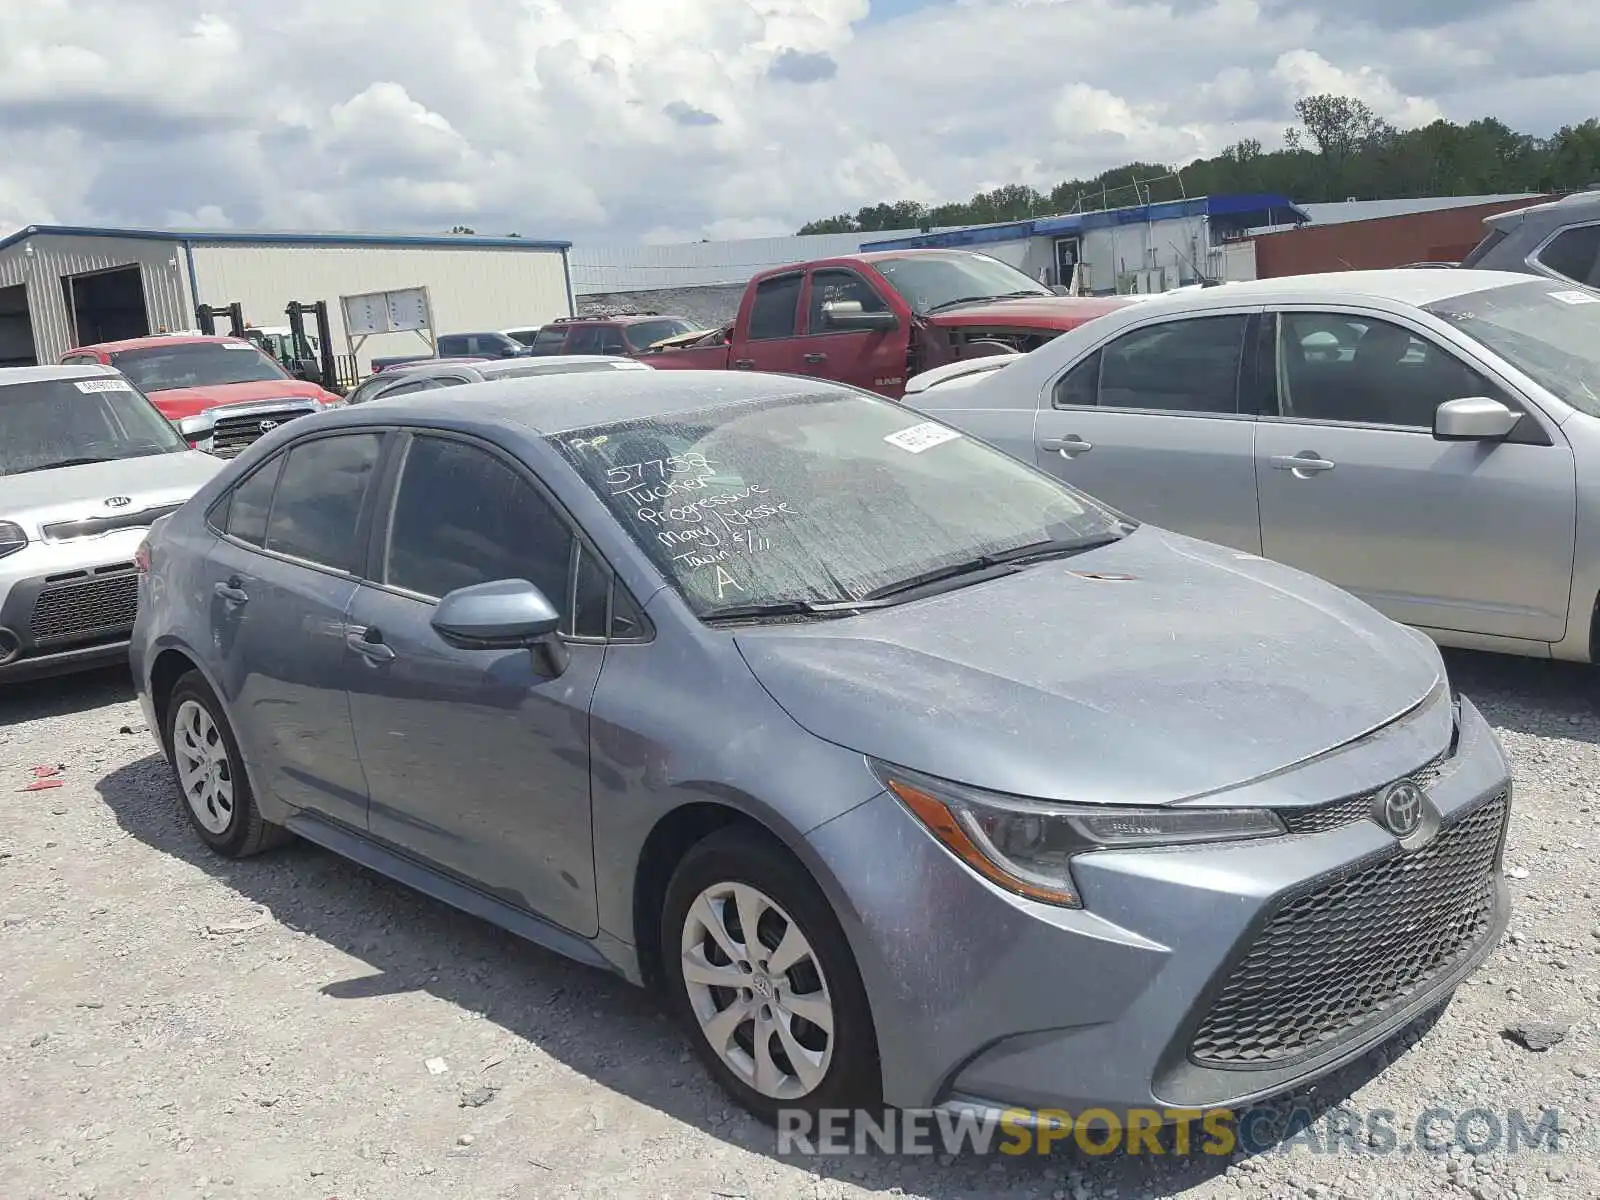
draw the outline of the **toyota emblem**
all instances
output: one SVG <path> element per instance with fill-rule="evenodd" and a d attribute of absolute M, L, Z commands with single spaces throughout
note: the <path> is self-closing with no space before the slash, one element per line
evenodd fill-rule
<path fill-rule="evenodd" d="M 1425 798 L 1422 790 L 1412 779 L 1404 779 L 1390 785 L 1378 794 L 1375 806 L 1376 814 L 1381 824 L 1397 837 L 1403 839 L 1415 833 L 1421 825 Z"/>
<path fill-rule="evenodd" d="M 279 426 L 279 421 L 269 419 L 260 421 L 259 430 L 261 434 L 266 434 Z"/>
<path fill-rule="evenodd" d="M 104 505 L 111 508 L 121 508 L 126 507 L 131 504 L 131 498 L 126 496 L 111 496 L 104 500 Z"/>

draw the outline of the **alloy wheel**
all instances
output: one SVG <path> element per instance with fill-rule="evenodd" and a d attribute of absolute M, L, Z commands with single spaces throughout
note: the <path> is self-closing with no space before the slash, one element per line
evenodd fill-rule
<path fill-rule="evenodd" d="M 833 1058 L 835 1008 L 818 956 L 797 923 L 771 898 L 748 884 L 727 882 L 705 888 L 689 908 L 681 933 L 681 973 L 693 1013 L 710 1046 L 735 1076 L 765 1098 L 796 1101 L 814 1091 L 826 1077 Z"/>
<path fill-rule="evenodd" d="M 195 700 L 185 699 L 179 708 L 173 725 L 173 746 L 174 764 L 182 792 L 199 824 L 209 833 L 222 836 L 228 829 L 235 813 L 233 770 L 220 730 L 205 707 Z"/>

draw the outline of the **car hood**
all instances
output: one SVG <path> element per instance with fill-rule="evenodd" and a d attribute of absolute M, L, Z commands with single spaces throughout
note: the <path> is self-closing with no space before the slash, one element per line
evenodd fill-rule
<path fill-rule="evenodd" d="M 298 380 L 269 380 L 262 381 L 171 389 L 148 393 L 149 398 L 162 413 L 173 421 L 193 416 L 219 406 L 285 399 L 311 399 L 325 405 L 338 398 L 314 384 Z"/>
<path fill-rule="evenodd" d="M 184 503 L 225 465 L 222 460 L 200 452 L 186 451 L 0 477 L 0 519 L 20 523 L 31 540 L 41 538 L 40 526 L 62 522 L 95 521 L 110 525 L 126 517 L 128 525 L 136 525 L 139 513 Z M 111 499 L 127 499 L 126 504 L 108 505 Z"/>
<path fill-rule="evenodd" d="M 929 324 L 946 328 L 999 325 L 1024 328 L 1070 330 L 1094 318 L 1108 314 L 1132 302 L 1127 297 L 1095 297 L 1049 296 L 977 302 L 929 315 L 923 318 Z"/>
<path fill-rule="evenodd" d="M 935 597 L 836 621 L 742 629 L 734 640 L 756 677 L 796 722 L 814 735 L 860 753 L 932 775 L 1000 792 L 1063 801 L 1161 805 L 1240 785 L 1352 741 L 1412 710 L 1443 678 L 1442 660 L 1434 646 L 1331 585 L 1280 565 L 1146 526 L 1117 544 Z"/>

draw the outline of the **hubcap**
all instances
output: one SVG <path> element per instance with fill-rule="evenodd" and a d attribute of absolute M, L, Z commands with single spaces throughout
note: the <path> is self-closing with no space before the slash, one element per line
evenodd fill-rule
<path fill-rule="evenodd" d="M 202 827 L 210 833 L 221 835 L 229 828 L 234 812 L 234 789 L 231 766 L 225 744 L 215 723 L 202 705 L 194 700 L 185 700 L 180 706 L 175 720 L 173 740 L 174 764 L 181 788 L 188 804 Z"/>
<path fill-rule="evenodd" d="M 764 1097 L 792 1101 L 808 1095 L 823 1081 L 831 1063 L 834 1041 L 834 1013 L 827 981 L 813 949 L 793 919 L 767 895 L 744 883 L 721 883 L 705 889 L 690 907 L 681 936 L 681 971 L 693 1011 L 710 1046 L 737 1077 Z"/>

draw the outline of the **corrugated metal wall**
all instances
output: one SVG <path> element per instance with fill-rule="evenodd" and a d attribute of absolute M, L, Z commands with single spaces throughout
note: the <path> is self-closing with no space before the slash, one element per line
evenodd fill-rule
<path fill-rule="evenodd" d="M 264 326 L 286 324 L 285 307 L 291 301 L 327 300 L 336 353 L 345 353 L 345 336 L 338 301 L 341 296 L 427 286 L 438 333 L 490 330 L 544 323 L 570 312 L 562 253 L 556 249 L 461 249 L 421 246 L 360 246 L 269 244 L 209 244 L 194 242 L 195 277 L 202 302 L 220 306 L 241 302 L 247 321 Z M 371 336 L 359 351 L 363 372 L 373 357 L 427 352 L 423 341 L 411 333 Z"/>
<path fill-rule="evenodd" d="M 576 246 L 570 251 L 575 294 L 617 293 L 746 283 L 754 274 L 769 268 L 813 259 L 858 253 L 862 242 L 916 235 L 918 229 L 839 234 L 826 234 L 663 245 Z"/>
<path fill-rule="evenodd" d="M 187 328 L 192 324 L 181 243 L 150 240 L 41 235 L 11 247 L 0 255 L 0 287 L 26 284 L 36 354 L 40 363 L 54 364 L 76 341 L 61 282 L 61 278 L 138 264 L 141 269 L 147 317 L 151 330 Z"/>

